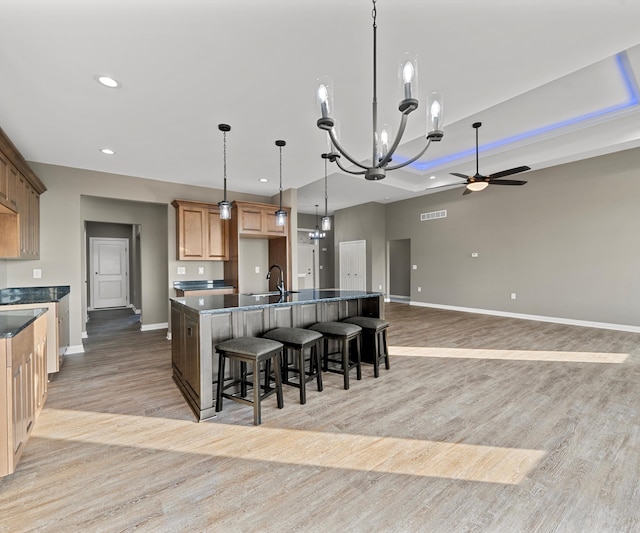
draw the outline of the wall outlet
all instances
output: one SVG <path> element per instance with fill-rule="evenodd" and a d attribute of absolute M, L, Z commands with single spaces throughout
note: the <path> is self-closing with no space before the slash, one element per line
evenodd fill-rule
<path fill-rule="evenodd" d="M 422 290 L 420 286 L 417 288 L 418 293 L 419 292 L 421 292 L 421 290 Z"/>
<path fill-rule="evenodd" d="M 472 258 L 476 258 L 478 257 L 478 253 L 476 252 L 472 252 L 471 255 Z"/>
<path fill-rule="evenodd" d="M 198 272 L 200 275 L 204 274 L 204 267 L 200 266 L 199 268 L 198 266 Z"/>
<path fill-rule="evenodd" d="M 33 279 L 38 279 L 42 277 L 42 273 L 41 269 L 33 269 Z"/>
<path fill-rule="evenodd" d="M 413 265 L 412 268 L 413 270 L 417 270 L 418 266 L 417 268 L 417 265 Z"/>
<path fill-rule="evenodd" d="M 177 275 L 185 275 L 186 273 L 186 267 L 177 267 Z"/>
<path fill-rule="evenodd" d="M 380 283 L 379 288 L 379 290 L 382 290 L 382 286 Z"/>
<path fill-rule="evenodd" d="M 511 293 L 511 298 L 512 300 L 516 300 L 516 293 Z"/>
<path fill-rule="evenodd" d="M 260 273 L 260 268 L 259 266 L 255 266 L 255 273 L 258 274 Z"/>

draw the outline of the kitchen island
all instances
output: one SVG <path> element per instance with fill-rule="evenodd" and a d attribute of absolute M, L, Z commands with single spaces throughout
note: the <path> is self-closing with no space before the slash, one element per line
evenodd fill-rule
<path fill-rule="evenodd" d="M 330 289 L 305 289 L 298 292 L 291 292 L 282 297 L 278 292 L 252 295 L 234 294 L 183 297 L 171 299 L 171 328 L 173 377 L 199 421 L 215 416 L 215 396 L 218 379 L 218 359 L 214 346 L 224 340 L 244 336 L 259 336 L 269 330 L 279 327 L 307 327 L 320 321 L 337 321 L 354 316 L 367 316 L 384 318 L 384 299 L 382 293 L 358 291 L 345 291 Z"/>

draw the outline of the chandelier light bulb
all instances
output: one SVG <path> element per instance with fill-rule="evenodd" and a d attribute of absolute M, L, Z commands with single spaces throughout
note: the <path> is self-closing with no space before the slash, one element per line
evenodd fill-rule
<path fill-rule="evenodd" d="M 414 68 L 412 63 L 413 62 L 409 61 L 404 64 L 403 70 L 404 92 L 404 99 L 412 99 L 412 83 L 414 75 Z"/>
<path fill-rule="evenodd" d="M 327 88 L 325 84 L 320 84 L 318 90 L 318 97 L 320 101 L 321 107 L 321 113 L 323 118 L 329 118 L 329 96 Z"/>

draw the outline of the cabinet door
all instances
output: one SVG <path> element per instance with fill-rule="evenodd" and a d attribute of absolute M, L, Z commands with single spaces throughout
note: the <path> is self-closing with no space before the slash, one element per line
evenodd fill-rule
<path fill-rule="evenodd" d="M 238 228 L 240 233 L 259 234 L 263 234 L 263 224 L 262 209 L 258 207 L 243 206 L 239 210 L 239 223 Z"/>
<path fill-rule="evenodd" d="M 265 209 L 263 213 L 264 218 L 265 234 L 272 235 L 283 236 L 287 235 L 288 219 L 284 226 L 276 226 L 276 220 L 275 211 Z"/>
<path fill-rule="evenodd" d="M 185 313 L 184 318 L 184 322 L 185 340 L 184 338 L 185 368 L 184 377 L 187 385 L 198 404 L 200 404 L 201 391 L 200 382 L 200 358 L 199 329 L 198 314 L 194 318 Z"/>
<path fill-rule="evenodd" d="M 8 170 L 9 164 L 8 160 L 4 154 L 0 151 L 0 202 L 9 207 L 8 186 Z"/>
<path fill-rule="evenodd" d="M 178 218 L 177 222 L 178 228 L 177 242 L 178 248 L 178 259 L 182 260 L 197 259 L 204 260 L 206 256 L 205 248 L 206 242 L 205 208 L 192 206 L 180 206 L 178 210 Z"/>
<path fill-rule="evenodd" d="M 227 220 L 221 220 L 218 209 L 211 208 L 207 210 L 207 259 L 212 260 L 229 260 L 229 225 Z"/>
<path fill-rule="evenodd" d="M 183 379 L 185 368 L 185 355 L 183 334 L 184 330 L 184 316 L 180 309 L 176 305 L 172 303 L 171 310 L 171 329 L 172 359 L 173 368 L 180 379 Z"/>

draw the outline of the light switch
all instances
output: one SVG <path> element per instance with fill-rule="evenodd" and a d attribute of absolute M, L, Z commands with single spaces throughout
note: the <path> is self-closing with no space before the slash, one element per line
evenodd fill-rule
<path fill-rule="evenodd" d="M 260 273 L 260 268 L 259 266 L 255 266 L 255 273 L 258 274 Z"/>
<path fill-rule="evenodd" d="M 202 275 L 203 273 L 204 275 L 204 267 L 200 266 L 199 268 L 198 266 L 198 273 Z"/>
<path fill-rule="evenodd" d="M 38 279 L 42 277 L 42 273 L 41 269 L 33 269 L 33 277 L 34 279 Z"/>
<path fill-rule="evenodd" d="M 177 267 L 177 275 L 185 275 L 186 273 L 186 267 Z"/>
<path fill-rule="evenodd" d="M 412 266 L 413 270 L 417 270 L 418 266 L 417 268 L 417 265 L 414 265 Z"/>

